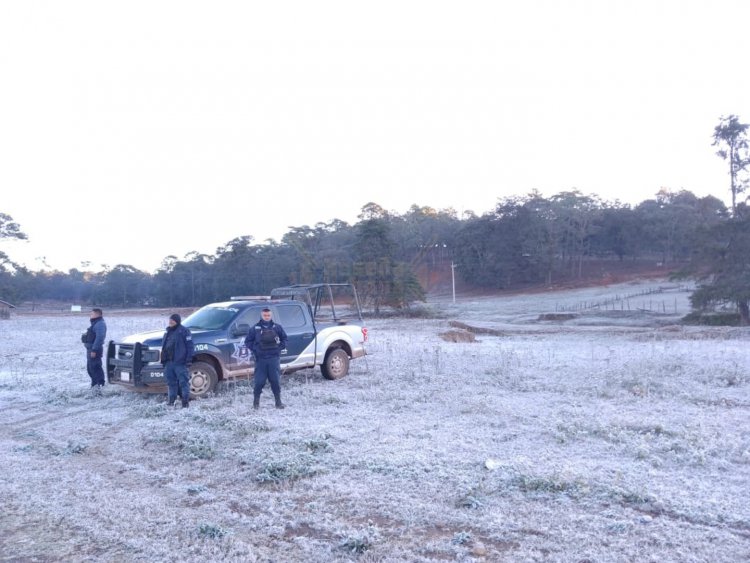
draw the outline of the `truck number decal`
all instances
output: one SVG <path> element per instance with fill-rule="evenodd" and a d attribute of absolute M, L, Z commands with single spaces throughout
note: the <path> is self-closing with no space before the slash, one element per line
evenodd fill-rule
<path fill-rule="evenodd" d="M 195 345 L 195 351 L 207 351 L 208 349 L 208 345 L 206 344 L 197 344 L 199 345 Z"/>

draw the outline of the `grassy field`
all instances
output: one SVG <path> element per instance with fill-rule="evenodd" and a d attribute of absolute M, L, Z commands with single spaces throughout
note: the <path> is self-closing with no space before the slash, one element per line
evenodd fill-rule
<path fill-rule="evenodd" d="M 7 561 L 479 561 L 738 561 L 750 559 L 750 441 L 749 426 L 750 333 L 745 329 L 680 327 L 675 321 L 687 311 L 687 292 L 654 282 L 583 290 L 430 304 L 434 318 L 371 320 L 369 357 L 353 362 L 349 377 L 334 382 L 323 380 L 316 369 L 284 377 L 285 411 L 273 410 L 271 393 L 264 393 L 260 411 L 251 410 L 252 393 L 246 382 L 223 385 L 215 397 L 193 403 L 188 410 L 167 408 L 163 396 L 144 396 L 108 386 L 103 397 L 90 398 L 80 333 L 87 323 L 85 315 L 18 316 L 0 323 L 0 499 L 0 560 Z M 163 317 L 140 313 L 111 316 L 109 324 L 112 339 L 163 325 Z M 567 320 L 539 321 L 539 315 L 567 308 L 577 311 Z M 466 342 L 448 342 L 439 336 L 450 330 L 466 335 Z M 611 300 L 606 308 L 584 308 Z"/>

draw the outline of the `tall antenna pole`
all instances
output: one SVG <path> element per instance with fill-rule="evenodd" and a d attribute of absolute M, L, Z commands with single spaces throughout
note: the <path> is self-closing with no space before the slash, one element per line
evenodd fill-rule
<path fill-rule="evenodd" d="M 453 304 L 457 303 L 456 302 L 455 280 L 455 269 L 456 265 L 452 262 L 451 263 L 452 285 L 452 296 Z"/>

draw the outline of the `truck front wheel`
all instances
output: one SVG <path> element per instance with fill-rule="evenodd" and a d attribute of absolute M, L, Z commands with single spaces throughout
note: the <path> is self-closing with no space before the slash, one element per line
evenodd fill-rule
<path fill-rule="evenodd" d="M 348 354 L 340 348 L 330 350 L 327 354 L 325 360 L 321 366 L 321 370 L 323 377 L 330 380 L 334 380 L 342 378 L 348 374 L 350 360 Z"/>
<path fill-rule="evenodd" d="M 196 398 L 201 398 L 214 391 L 218 382 L 218 376 L 214 367 L 208 363 L 202 362 L 194 362 L 189 371 L 190 377 L 191 397 Z"/>

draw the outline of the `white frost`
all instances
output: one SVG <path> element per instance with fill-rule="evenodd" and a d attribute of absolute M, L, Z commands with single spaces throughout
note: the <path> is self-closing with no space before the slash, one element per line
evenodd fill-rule
<path fill-rule="evenodd" d="M 381 561 L 486 560 L 539 561 L 739 561 L 750 556 L 748 393 L 750 350 L 746 329 L 674 327 L 679 316 L 687 312 L 686 292 L 664 293 L 677 311 L 622 314 L 587 309 L 572 321 L 539 321 L 539 314 L 654 286 L 629 285 L 432 305 L 447 318 L 371 321 L 369 357 L 352 362 L 351 375 L 333 383 L 308 370 L 283 378 L 286 411 L 273 410 L 270 393 L 264 393 L 260 412 L 251 409 L 252 394 L 246 383 L 225 385 L 216 397 L 194 402 L 188 410 L 166 408 L 162 396 L 144 396 L 108 386 L 102 398 L 89 398 L 84 354 L 78 338 L 87 319 L 74 316 L 17 316 L 0 324 L 0 453 L 2 457 L 0 547 L 6 559 L 131 560 L 345 561 L 363 557 Z M 107 317 L 112 338 L 162 326 L 163 315 L 123 313 Z M 437 336 L 454 319 L 473 326 L 496 329 L 501 336 L 478 334 L 476 343 L 446 343 Z"/>

